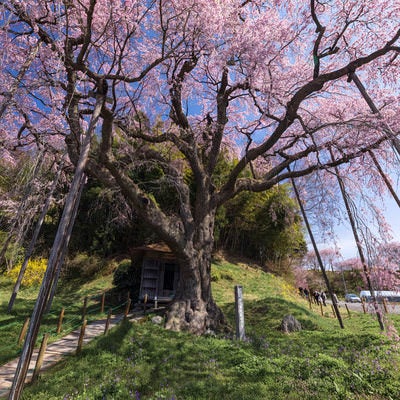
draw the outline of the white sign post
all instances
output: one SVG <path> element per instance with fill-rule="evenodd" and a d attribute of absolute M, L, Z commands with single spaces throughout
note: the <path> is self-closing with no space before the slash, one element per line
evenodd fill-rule
<path fill-rule="evenodd" d="M 243 290 L 242 286 L 236 285 L 235 288 L 235 305 L 236 327 L 236 338 L 239 340 L 244 340 L 245 338 L 245 330 L 244 315 L 243 294 Z"/>

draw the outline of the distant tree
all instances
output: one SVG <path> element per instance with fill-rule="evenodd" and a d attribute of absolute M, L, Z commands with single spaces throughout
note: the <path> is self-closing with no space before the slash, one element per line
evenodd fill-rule
<path fill-rule="evenodd" d="M 371 282 L 372 280 L 375 290 L 400 290 L 400 243 L 392 242 L 380 246 L 377 252 L 377 255 L 370 268 Z"/>
<path fill-rule="evenodd" d="M 271 190 L 263 193 L 243 193 L 227 203 L 222 207 L 224 217 L 221 227 L 217 218 L 216 227 L 219 231 L 219 244 L 239 254 L 258 260 L 263 266 L 275 264 L 277 267 L 275 272 L 279 273 L 279 269 L 283 262 L 291 258 L 302 256 L 306 248 L 305 240 L 297 207 L 294 201 L 290 198 L 287 186 L 281 185 Z"/>
<path fill-rule="evenodd" d="M 354 258 L 346 259 L 338 262 L 336 265 L 339 270 L 348 271 L 354 271 L 361 270 L 362 268 L 361 262 L 359 258 L 355 257 Z"/>
<path fill-rule="evenodd" d="M 316 290 L 327 290 L 327 283 L 322 273 L 320 264 L 317 255 L 315 251 L 309 251 L 304 257 L 301 262 L 302 268 L 295 268 L 296 279 L 299 281 L 306 281 L 309 288 Z M 318 249 L 319 257 L 322 263 L 326 276 L 333 291 L 339 293 L 342 283 L 336 270 L 340 255 L 336 249 L 330 248 Z M 304 273 L 306 276 L 304 279 Z"/>
<path fill-rule="evenodd" d="M 331 270 L 332 272 L 339 261 L 340 253 L 339 255 L 338 251 L 332 248 L 319 249 L 319 253 L 324 266 L 325 270 Z M 317 271 L 321 269 L 320 268 L 317 257 L 315 251 L 309 251 L 305 256 L 303 260 L 303 264 L 307 267 Z"/>

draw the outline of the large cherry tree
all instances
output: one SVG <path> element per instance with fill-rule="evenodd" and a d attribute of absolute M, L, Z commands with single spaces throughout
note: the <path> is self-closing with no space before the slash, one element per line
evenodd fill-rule
<path fill-rule="evenodd" d="M 214 240 L 214 224 L 217 208 L 243 191 L 264 191 L 292 177 L 298 178 L 316 173 L 329 177 L 339 165 L 344 176 L 363 177 L 376 174 L 371 167 L 364 168 L 364 157 L 372 150 L 379 160 L 389 160 L 393 153 L 392 145 L 399 128 L 399 104 L 398 97 L 400 37 L 400 6 L 398 2 L 359 0 L 299 1 L 223 0 L 1 0 L 1 13 L 0 138 L 2 156 L 11 159 L 16 147 L 45 147 L 51 151 L 67 151 L 71 162 L 78 163 L 83 138 L 94 123 L 96 129 L 85 171 L 121 193 L 128 204 L 174 252 L 181 265 L 179 287 L 168 314 L 167 328 L 201 333 L 208 329 L 217 329 L 224 324 L 223 314 L 213 300 L 210 279 L 211 257 Z M 153 183 L 157 187 L 167 185 L 174 194 L 176 207 L 162 209 L 155 194 L 147 192 L 136 174 L 131 173 L 135 168 L 160 169 L 161 173 Z M 373 115 L 352 80 L 355 72 L 380 104 L 379 115 Z M 222 157 L 232 157 L 231 169 L 220 176 L 218 165 Z"/>

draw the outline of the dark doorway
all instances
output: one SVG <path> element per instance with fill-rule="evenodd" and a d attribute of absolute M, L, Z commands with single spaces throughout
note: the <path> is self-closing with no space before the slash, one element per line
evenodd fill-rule
<path fill-rule="evenodd" d="M 165 263 L 164 276 L 164 280 L 163 289 L 166 290 L 174 290 L 175 271 L 176 267 L 175 264 L 169 263 Z"/>

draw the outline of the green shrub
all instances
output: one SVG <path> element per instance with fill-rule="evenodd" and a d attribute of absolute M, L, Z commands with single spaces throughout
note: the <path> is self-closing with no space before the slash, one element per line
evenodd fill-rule
<path fill-rule="evenodd" d="M 127 259 L 120 261 L 114 273 L 113 280 L 113 285 L 117 287 L 119 289 L 126 289 L 132 282 L 133 277 L 132 274 L 132 265 L 131 260 Z"/>
<path fill-rule="evenodd" d="M 211 281 L 213 282 L 217 282 L 221 279 L 224 279 L 229 281 L 233 281 L 234 279 L 231 274 L 222 272 L 214 268 L 212 268 L 211 273 Z"/>
<path fill-rule="evenodd" d="M 85 280 L 94 278 L 104 269 L 107 264 L 105 260 L 100 259 L 97 255 L 89 255 L 86 253 L 77 253 L 72 259 L 68 259 L 64 267 L 64 271 L 63 278 L 68 280 L 71 279 L 81 279 Z"/>
<path fill-rule="evenodd" d="M 120 262 L 114 273 L 113 280 L 113 284 L 116 288 L 116 290 L 123 292 L 129 291 L 132 299 L 137 300 L 139 296 L 141 274 L 141 270 L 140 263 L 134 263 L 129 259 L 125 259 Z"/>
<path fill-rule="evenodd" d="M 214 282 L 218 282 L 221 278 L 221 273 L 217 270 L 215 270 L 214 267 L 211 271 L 211 281 Z"/>

